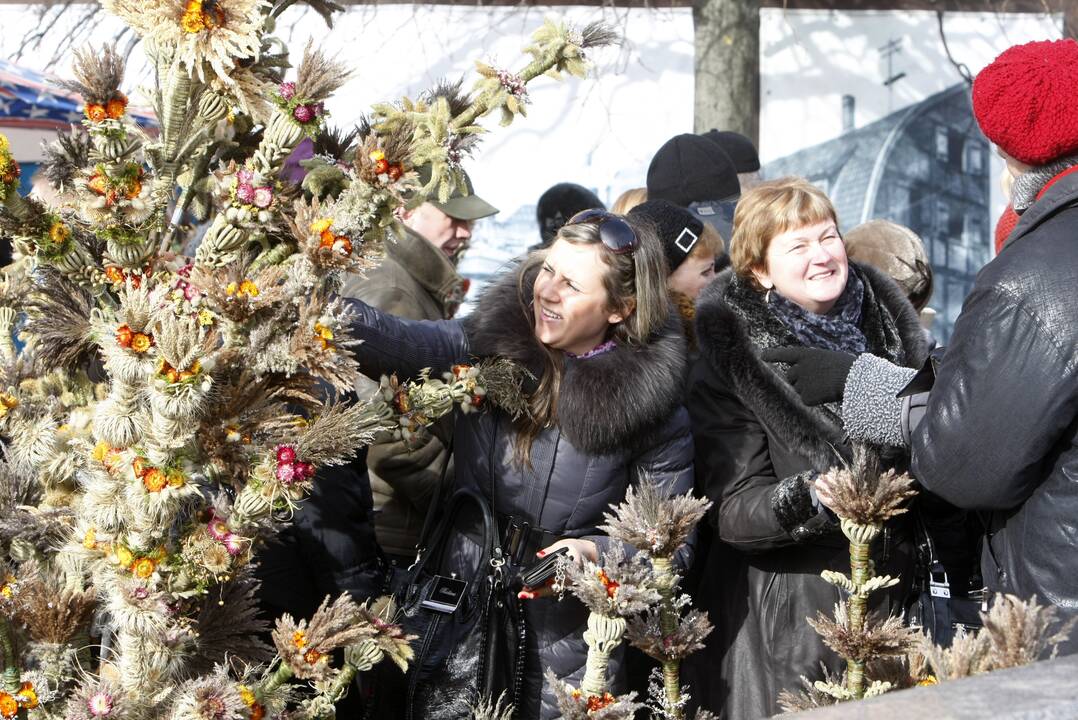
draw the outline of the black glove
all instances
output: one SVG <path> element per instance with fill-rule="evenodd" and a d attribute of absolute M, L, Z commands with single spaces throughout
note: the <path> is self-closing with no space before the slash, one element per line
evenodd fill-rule
<path fill-rule="evenodd" d="M 761 354 L 762 359 L 769 362 L 782 362 L 790 366 L 786 373 L 786 379 L 801 397 L 806 405 L 813 406 L 831 402 L 837 402 L 842 399 L 847 376 L 857 356 L 841 352 L 803 347 L 766 348 Z"/>

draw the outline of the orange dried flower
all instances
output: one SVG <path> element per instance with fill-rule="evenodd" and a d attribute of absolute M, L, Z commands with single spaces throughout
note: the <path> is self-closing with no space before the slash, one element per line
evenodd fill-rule
<path fill-rule="evenodd" d="M 353 247 L 350 239 L 345 236 L 341 235 L 336 237 L 332 247 L 346 257 L 351 255 Z"/>
<path fill-rule="evenodd" d="M 161 470 L 157 468 L 152 468 L 142 476 L 142 480 L 145 487 L 149 492 L 157 493 L 163 490 L 168 483 L 168 479 L 165 473 Z"/>
<path fill-rule="evenodd" d="M 127 199 L 133 199 L 138 197 L 142 192 L 143 185 L 139 179 L 134 179 L 128 187 L 126 194 Z"/>
<path fill-rule="evenodd" d="M 85 107 L 84 111 L 86 116 L 91 122 L 98 123 L 108 119 L 108 113 L 106 107 L 97 103 L 88 103 Z"/>
<path fill-rule="evenodd" d="M 132 564 L 132 573 L 137 577 L 141 579 L 146 579 L 153 575 L 156 568 L 156 564 L 151 558 L 145 557 L 141 557 Z"/>
<path fill-rule="evenodd" d="M 88 179 L 87 186 L 90 190 L 99 195 L 105 195 L 108 191 L 108 185 L 106 177 L 100 173 L 95 173 Z"/>
<path fill-rule="evenodd" d="M 307 643 L 306 639 L 306 635 L 304 631 L 300 630 L 296 630 L 293 634 L 293 643 L 296 648 L 301 649 L 305 647 Z"/>
<path fill-rule="evenodd" d="M 304 655 L 304 659 L 308 664 L 313 665 L 317 663 L 322 657 L 322 653 L 317 650 L 313 648 L 306 651 Z"/>
<path fill-rule="evenodd" d="M 120 119 L 125 112 L 128 104 L 128 100 L 126 96 L 121 93 L 117 93 L 113 98 L 108 101 L 105 108 L 108 118 L 113 119 Z"/>
<path fill-rule="evenodd" d="M 125 324 L 116 329 L 116 339 L 118 344 L 122 347 L 127 348 L 131 347 L 134 335 L 134 334 L 128 325 Z"/>
<path fill-rule="evenodd" d="M 611 580 L 607 575 L 604 570 L 600 569 L 597 573 L 597 577 L 604 586 L 607 592 L 608 598 L 614 598 L 620 583 Z"/>
<path fill-rule="evenodd" d="M 608 692 L 600 696 L 589 696 L 587 700 L 587 712 L 590 713 L 596 712 L 614 703 L 616 699 Z"/>
<path fill-rule="evenodd" d="M 17 701 L 26 709 L 35 709 L 38 705 L 38 698 L 31 682 L 23 682 L 20 689 L 16 694 Z"/>
<path fill-rule="evenodd" d="M 145 353 L 152 345 L 152 339 L 149 335 L 139 332 L 140 333 L 135 333 L 131 339 L 130 346 L 133 351 L 140 354 Z"/>

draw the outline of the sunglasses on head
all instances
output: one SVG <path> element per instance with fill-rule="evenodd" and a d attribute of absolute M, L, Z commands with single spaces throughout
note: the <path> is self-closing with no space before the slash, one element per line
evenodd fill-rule
<path fill-rule="evenodd" d="M 612 252 L 619 255 L 631 253 L 637 248 L 638 239 L 631 225 L 623 218 L 615 214 L 599 209 L 589 209 L 576 214 L 565 225 L 592 223 L 597 225 L 600 238 L 604 245 Z"/>

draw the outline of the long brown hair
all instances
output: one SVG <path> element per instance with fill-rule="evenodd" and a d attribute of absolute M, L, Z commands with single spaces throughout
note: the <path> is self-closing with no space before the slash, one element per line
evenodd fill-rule
<path fill-rule="evenodd" d="M 633 229 L 639 241 L 633 253 L 615 254 L 602 243 L 597 223 L 581 223 L 563 226 L 553 241 L 563 240 L 576 245 L 598 245 L 600 258 L 607 268 L 602 279 L 608 297 L 607 311 L 623 313 L 624 320 L 611 326 L 609 335 L 621 344 L 644 345 L 664 326 L 670 314 L 669 298 L 666 290 L 667 264 L 660 241 L 649 226 L 628 217 L 622 217 Z M 544 354 L 543 369 L 538 386 L 529 399 L 530 415 L 518 421 L 514 457 L 520 465 L 530 465 L 530 454 L 532 443 L 542 430 L 557 423 L 557 408 L 564 368 L 564 352 L 541 344 Z M 533 287 L 527 281 L 536 277 L 536 270 L 546 259 L 548 249 L 535 252 L 528 256 L 518 270 L 518 294 L 522 309 L 534 329 Z"/>

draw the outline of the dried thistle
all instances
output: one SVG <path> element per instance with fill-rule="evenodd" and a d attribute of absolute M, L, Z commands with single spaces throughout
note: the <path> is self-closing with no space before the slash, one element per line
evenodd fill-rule
<path fill-rule="evenodd" d="M 374 630 L 369 639 L 375 643 L 380 651 L 405 673 L 409 664 L 414 657 L 414 650 L 410 644 L 419 636 L 406 634 L 401 626 L 396 622 L 397 609 L 392 596 L 387 595 L 360 606 L 359 613 L 360 619 Z"/>
<path fill-rule="evenodd" d="M 43 143 L 44 159 L 42 163 L 42 173 L 55 190 L 64 190 L 68 188 L 81 170 L 90 164 L 90 153 L 92 146 L 90 136 L 80 130 L 74 130 L 70 132 L 58 132 L 56 140 L 47 144 Z"/>
<path fill-rule="evenodd" d="M 190 660 L 190 670 L 194 673 L 203 673 L 212 670 L 214 666 L 236 658 L 248 663 L 266 662 L 272 657 L 272 649 L 261 639 L 269 624 L 260 617 L 257 599 L 258 584 L 251 576 L 249 570 L 244 569 L 222 584 L 209 590 L 207 594 L 208 601 L 201 604 L 196 622 L 198 634 Z"/>
<path fill-rule="evenodd" d="M 809 624 L 820 634 L 825 644 L 837 653 L 846 658 L 862 662 L 881 656 L 904 654 L 916 645 L 916 636 L 913 631 L 903 625 L 901 618 L 895 617 L 888 617 L 881 622 L 878 618 L 867 618 L 863 627 L 859 630 L 851 627 L 846 601 L 835 604 L 833 620 L 820 612 L 815 619 L 808 619 Z"/>
<path fill-rule="evenodd" d="M 246 720 L 249 716 L 248 708 L 236 684 L 224 666 L 217 666 L 212 673 L 189 680 L 179 687 L 169 715 L 169 720 Z"/>
<path fill-rule="evenodd" d="M 117 97 L 120 93 L 119 89 L 124 77 L 124 62 L 114 45 L 107 45 L 103 49 L 93 48 L 83 48 L 75 51 L 72 72 L 76 79 L 60 82 L 61 86 L 82 96 L 85 104 L 106 106 L 109 101 Z"/>
<path fill-rule="evenodd" d="M 42 269 L 38 275 L 40 283 L 26 303 L 27 318 L 25 332 L 34 338 L 35 355 L 43 370 L 49 372 L 56 370 L 75 370 L 86 365 L 96 349 L 92 336 L 91 315 L 96 303 L 89 291 L 69 281 L 60 273 L 50 269 Z"/>
<path fill-rule="evenodd" d="M 334 650 L 353 644 L 373 635 L 373 628 L 361 621 L 358 605 L 345 593 L 331 603 L 327 596 L 309 622 L 305 620 L 297 622 L 288 613 L 278 619 L 272 636 L 279 655 L 295 676 L 304 679 L 323 681 L 331 677 L 330 655 Z"/>
<path fill-rule="evenodd" d="M 1034 596 L 1026 602 L 1013 595 L 1002 594 L 997 597 L 989 611 L 980 615 L 984 624 L 982 632 L 988 635 L 992 671 L 1026 665 L 1041 659 L 1055 657 L 1059 645 L 1067 640 L 1078 619 L 1073 618 L 1055 628 L 1058 610 L 1054 605 L 1040 606 Z"/>
<path fill-rule="evenodd" d="M 612 617 L 628 617 L 643 612 L 659 600 L 660 595 L 652 586 L 652 569 L 646 558 L 639 554 L 626 561 L 622 546 L 618 543 L 613 543 L 610 550 L 601 557 L 598 564 L 585 559 L 580 564 L 564 559 L 559 563 L 559 571 L 554 590 L 563 593 L 568 590 L 595 614 Z"/>
<path fill-rule="evenodd" d="M 624 502 L 616 507 L 613 513 L 604 513 L 605 525 L 599 527 L 610 536 L 628 543 L 651 556 L 658 558 L 671 558 L 684 542 L 711 505 L 710 501 L 689 495 L 669 496 L 660 483 L 646 479 L 635 487 L 629 486 Z"/>
<path fill-rule="evenodd" d="M 799 691 L 782 690 L 778 698 L 778 704 L 784 714 L 792 714 L 836 704 L 838 699 L 820 688 L 827 686 L 842 686 L 845 682 L 844 674 L 837 675 L 832 673 L 824 664 L 820 663 L 821 672 L 824 681 L 813 682 L 804 676 L 799 677 L 802 687 Z"/>
<path fill-rule="evenodd" d="M 816 479 L 815 487 L 821 502 L 842 518 L 864 526 L 880 526 L 889 519 L 907 511 L 906 501 L 917 493 L 913 488 L 913 479 L 907 474 L 897 475 L 893 469 L 880 474 L 878 454 L 859 444 L 854 446 L 854 460 L 848 468 L 833 468 Z"/>
<path fill-rule="evenodd" d="M 937 681 L 953 680 L 989 672 L 992 668 L 992 660 L 990 656 L 991 644 L 986 633 L 982 629 L 975 633 L 960 631 L 956 633 L 950 647 L 944 648 L 935 644 L 929 636 L 922 636 L 917 649 Z"/>
<path fill-rule="evenodd" d="M 321 51 L 313 48 L 313 40 L 305 48 L 303 58 L 297 70 L 297 78 L 295 82 L 295 96 L 316 103 L 324 101 L 347 81 L 352 73 L 344 64 L 330 59 Z"/>
<path fill-rule="evenodd" d="M 506 693 L 508 691 L 503 691 L 496 702 L 491 698 L 482 698 L 477 706 L 472 707 L 472 720 L 512 720 L 515 708 L 511 703 L 507 702 Z"/>
<path fill-rule="evenodd" d="M 684 615 L 679 617 L 676 627 L 673 632 L 664 633 L 661 624 L 661 609 L 653 606 L 644 613 L 628 619 L 626 637 L 632 645 L 658 661 L 681 660 L 704 647 L 704 640 L 712 632 L 713 627 L 706 613 L 696 609 L 691 609 Z M 681 596 L 685 601 L 683 605 L 688 603 L 688 596 Z"/>
<path fill-rule="evenodd" d="M 473 102 L 473 98 L 463 87 L 463 78 L 455 81 L 444 79 L 439 80 L 436 84 L 421 95 L 421 101 L 429 105 L 433 105 L 440 99 L 445 99 L 450 115 L 454 117 L 463 114 Z"/>
<path fill-rule="evenodd" d="M 77 590 L 64 587 L 37 576 L 22 581 L 20 590 L 15 603 L 15 620 L 24 627 L 31 641 L 60 645 L 66 643 L 87 627 L 90 617 L 96 606 L 96 596 L 92 588 Z"/>
<path fill-rule="evenodd" d="M 318 465 L 339 465 L 350 459 L 359 448 L 370 444 L 378 432 L 391 427 L 382 416 L 373 412 L 371 408 L 361 403 L 346 406 L 339 404 L 327 405 L 324 411 L 313 420 L 296 443 L 296 454 L 306 461 Z"/>

